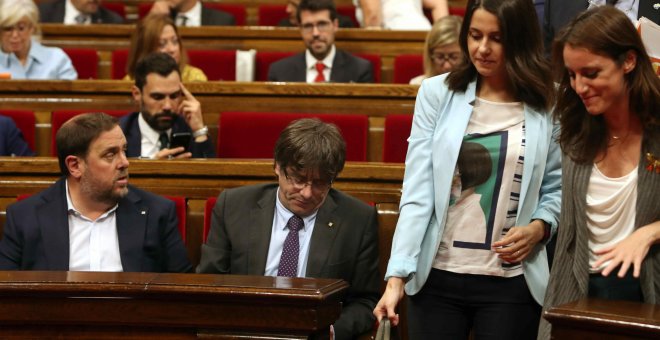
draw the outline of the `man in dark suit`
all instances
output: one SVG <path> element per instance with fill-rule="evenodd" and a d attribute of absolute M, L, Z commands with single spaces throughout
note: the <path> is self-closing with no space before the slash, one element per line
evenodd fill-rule
<path fill-rule="evenodd" d="M 40 19 L 42 23 L 86 24 L 99 24 L 103 23 L 110 24 L 120 24 L 124 23 L 124 19 L 120 15 L 101 6 L 100 5 L 101 0 L 56 0 L 52 2 L 43 2 L 38 4 L 40 15 Z"/>
<path fill-rule="evenodd" d="M 297 16 L 300 27 L 302 38 L 307 48 L 305 52 L 283 59 L 271 64 L 268 74 L 268 81 L 303 82 L 351 82 L 366 83 L 373 82 L 373 72 L 371 62 L 354 56 L 347 52 L 337 49 L 334 44 L 335 36 L 338 26 L 337 14 L 333 0 L 302 0 L 298 6 Z"/>
<path fill-rule="evenodd" d="M 299 22 L 297 17 L 298 7 L 300 0 L 287 0 L 286 11 L 288 17 L 281 20 L 278 24 L 279 27 L 299 27 Z M 355 26 L 354 22 L 350 17 L 337 13 L 338 26 L 344 28 L 354 28 Z"/>
<path fill-rule="evenodd" d="M 351 339 L 370 330 L 374 322 L 372 311 L 379 297 L 378 246 L 377 216 L 374 208 L 331 187 L 333 182 L 344 166 L 345 154 L 345 143 L 336 126 L 315 119 L 301 119 L 290 124 L 281 134 L 275 146 L 274 159 L 274 171 L 278 180 L 278 184 L 261 184 L 226 190 L 221 193 L 213 210 L 212 223 L 207 243 L 202 246 L 201 261 L 197 271 L 201 273 L 211 273 L 343 279 L 351 285 L 343 304 L 341 315 L 333 327 L 337 339 Z"/>
<path fill-rule="evenodd" d="M 0 115 L 0 156 L 33 156 L 34 152 L 29 147 L 24 139 L 21 131 L 17 127 L 13 120 L 9 117 Z"/>
<path fill-rule="evenodd" d="M 160 159 L 185 158 L 200 158 L 215 157 L 213 145 L 208 137 L 208 127 L 204 124 L 201 105 L 187 89 L 182 84 L 178 64 L 169 54 L 156 52 L 148 55 L 138 62 L 135 73 L 135 83 L 131 90 L 134 100 L 140 104 L 140 112 L 133 112 L 121 118 L 120 125 L 128 141 L 127 156 Z M 189 136 L 181 143 L 177 143 L 178 137 L 184 135 Z"/>
<path fill-rule="evenodd" d="M 554 37 L 560 30 L 578 14 L 587 9 L 589 6 L 589 1 L 563 0 L 545 0 L 544 14 L 543 23 L 544 38 L 546 54 L 550 54 Z M 660 0 L 593 0 L 594 3 L 603 4 L 614 5 L 628 15 L 632 19 L 644 17 L 660 25 Z"/>
<path fill-rule="evenodd" d="M 150 14 L 170 15 L 177 26 L 188 26 L 192 27 L 221 25 L 226 26 L 231 26 L 235 25 L 235 19 L 233 15 L 229 13 L 204 6 L 200 0 L 157 0 L 150 10 Z"/>
<path fill-rule="evenodd" d="M 58 131 L 56 137 L 59 164 L 63 177 L 44 191 L 8 207 L 4 235 L 0 243 L 0 270 L 34 270 L 140 272 L 188 272 L 192 270 L 184 244 L 178 231 L 174 202 L 128 185 L 128 161 L 125 154 L 126 140 L 115 118 L 102 113 L 91 113 L 76 116 L 64 124 Z"/>

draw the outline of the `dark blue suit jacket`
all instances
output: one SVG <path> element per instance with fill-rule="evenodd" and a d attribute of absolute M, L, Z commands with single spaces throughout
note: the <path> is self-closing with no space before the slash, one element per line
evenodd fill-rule
<path fill-rule="evenodd" d="M 0 156 L 9 156 L 13 155 L 20 156 L 33 156 L 34 152 L 30 150 L 22 135 L 21 131 L 17 127 L 12 119 L 8 117 L 0 115 Z"/>
<path fill-rule="evenodd" d="M 43 2 L 38 4 L 40 18 L 40 22 L 47 23 L 64 23 L 65 7 L 66 0 L 57 0 L 50 2 Z M 108 24 L 123 24 L 124 20 L 120 15 L 101 6 L 99 6 L 97 13 L 92 15 L 91 22 L 97 24 L 105 23 Z"/>
<path fill-rule="evenodd" d="M 67 271 L 69 267 L 69 234 L 65 179 L 62 178 L 49 188 L 22 201 L 8 206 L 3 238 L 0 242 L 0 270 L 48 270 Z M 116 212 L 116 223 L 121 260 L 124 272 L 189 272 L 193 269 L 178 229 L 174 202 L 160 196 L 129 186 L 129 192 L 118 204 Z"/>
<path fill-rule="evenodd" d="M 134 112 L 120 118 L 120 126 L 127 140 L 127 157 L 140 157 L 141 153 L 141 134 L 138 122 L 139 112 Z M 215 157 L 215 152 L 210 137 L 204 143 L 196 143 L 192 137 L 187 151 L 192 153 L 192 158 L 210 158 Z M 179 116 L 177 116 L 172 127 L 172 133 L 183 132 L 192 132 L 186 121 Z"/>
<path fill-rule="evenodd" d="M 367 60 L 354 56 L 347 52 L 337 49 L 333 62 L 333 65 L 330 76 L 330 82 L 343 83 L 348 83 L 352 82 L 361 83 L 373 83 L 373 75 L 372 64 Z M 306 82 L 306 68 L 305 53 L 303 52 L 277 61 L 270 65 L 268 76 L 268 81 L 293 82 Z"/>

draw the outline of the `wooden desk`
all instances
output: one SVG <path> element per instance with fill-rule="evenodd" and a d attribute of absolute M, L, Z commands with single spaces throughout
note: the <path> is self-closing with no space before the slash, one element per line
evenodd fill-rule
<path fill-rule="evenodd" d="M 305 339 L 311 335 L 328 332 L 330 326 L 340 315 L 340 302 L 349 286 L 343 280 L 198 274 L 110 273 L 71 272 L 0 272 L 0 330 L 3 339 L 59 338 L 74 339 L 191 339 L 200 338 L 227 339 L 265 337 L 269 339 Z"/>
<path fill-rule="evenodd" d="M 660 305 L 644 304 L 625 301 L 617 301 L 594 299 L 584 299 L 555 307 L 545 312 L 544 316 L 552 325 L 552 339 L 591 339 L 608 340 L 639 339 L 660 339 Z"/>
<path fill-rule="evenodd" d="M 356 114 L 365 114 L 369 116 L 369 134 L 367 161 L 382 161 L 383 130 L 385 115 L 397 113 L 413 114 L 418 85 L 341 84 L 270 83 L 258 82 L 249 83 L 229 82 L 209 82 L 207 83 L 189 83 L 185 85 L 201 103 L 205 122 L 210 128 L 212 141 L 216 142 L 219 114 L 223 111 L 293 112 Z M 132 83 L 124 81 L 96 80 L 62 81 L 13 81 L 0 81 L 0 109 L 23 109 L 36 111 L 37 115 L 36 147 L 38 156 L 50 156 L 50 112 L 55 110 L 82 109 L 101 111 L 110 109 L 136 111 L 130 91 Z"/>

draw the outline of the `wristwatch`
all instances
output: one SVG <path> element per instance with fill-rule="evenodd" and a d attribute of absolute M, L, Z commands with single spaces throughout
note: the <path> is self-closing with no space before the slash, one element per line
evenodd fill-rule
<path fill-rule="evenodd" d="M 198 130 L 194 131 L 192 135 L 194 139 L 195 138 L 202 136 L 208 135 L 208 131 L 209 131 L 207 126 L 204 126 Z"/>

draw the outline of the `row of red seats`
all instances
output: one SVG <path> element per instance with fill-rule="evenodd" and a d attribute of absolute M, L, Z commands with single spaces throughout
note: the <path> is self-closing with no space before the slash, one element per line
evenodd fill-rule
<path fill-rule="evenodd" d="M 190 64 L 203 70 L 209 80 L 214 81 L 222 80 L 227 81 L 234 81 L 236 70 L 236 50 L 189 50 L 188 55 Z M 64 50 L 69 56 L 78 73 L 78 79 L 98 79 L 98 65 L 99 57 L 96 50 L 92 49 L 64 48 Z M 394 83 L 406 84 L 413 78 L 423 73 L 423 60 L 421 55 L 412 55 L 406 54 L 395 57 L 394 64 Z M 297 52 L 270 52 L 258 51 L 255 57 L 255 81 L 266 81 L 269 67 L 273 62 L 292 55 Z M 112 52 L 111 79 L 122 79 L 126 74 L 126 67 L 128 56 L 128 50 L 116 50 Z M 373 54 L 355 54 L 371 62 L 374 72 L 374 83 L 381 83 L 381 59 L 379 55 Z"/>
<path fill-rule="evenodd" d="M 368 117 L 364 115 L 293 113 L 253 112 L 224 112 L 220 114 L 218 136 L 216 143 L 218 158 L 272 158 L 272 151 L 280 132 L 293 120 L 309 117 L 315 117 L 334 124 L 338 126 L 347 144 L 347 161 L 367 161 L 367 144 L 369 125 Z M 383 149 L 383 162 L 404 162 L 407 150 L 407 139 L 409 135 L 412 122 L 412 115 L 390 115 L 386 116 Z M 0 115 L 10 116 L 22 132 L 29 146 L 34 150 L 35 140 L 35 119 L 33 111 L 19 110 L 1 110 Z M 88 111 L 82 110 L 72 110 L 68 111 L 53 111 L 51 117 L 51 155 L 56 156 L 55 134 L 64 122 L 76 115 Z M 129 112 L 121 110 L 103 111 L 119 118 Z"/>

